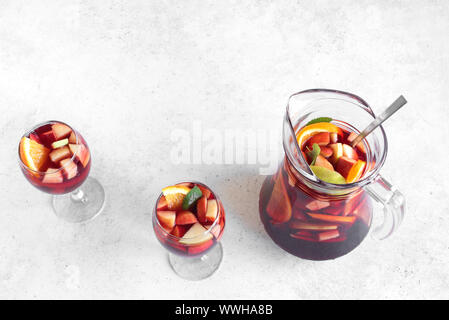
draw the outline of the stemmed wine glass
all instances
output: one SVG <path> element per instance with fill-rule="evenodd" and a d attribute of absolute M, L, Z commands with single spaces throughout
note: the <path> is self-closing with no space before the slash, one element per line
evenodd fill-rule
<path fill-rule="evenodd" d="M 155 234 L 160 243 L 168 250 L 168 257 L 171 267 L 180 277 L 190 280 L 199 280 L 209 277 L 217 270 L 222 260 L 223 252 L 220 242 L 225 226 L 225 213 L 221 200 L 206 185 L 196 182 L 184 182 L 163 189 L 155 205 L 152 218 Z"/>
<path fill-rule="evenodd" d="M 105 201 L 105 193 L 103 187 L 96 179 L 88 177 L 91 166 L 91 155 L 88 145 L 80 133 L 62 121 L 48 121 L 37 125 L 27 131 L 22 137 L 19 144 L 19 162 L 21 170 L 28 181 L 35 187 L 42 191 L 53 195 L 52 204 L 55 214 L 59 217 L 70 222 L 82 222 L 92 219 L 102 211 Z"/>

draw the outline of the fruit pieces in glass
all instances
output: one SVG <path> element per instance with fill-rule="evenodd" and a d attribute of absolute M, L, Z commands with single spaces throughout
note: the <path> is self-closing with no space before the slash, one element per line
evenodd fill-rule
<path fill-rule="evenodd" d="M 164 188 L 161 195 L 157 201 L 153 226 L 158 240 L 169 250 L 173 253 L 180 255 L 192 256 L 201 255 L 213 247 L 220 239 L 223 232 L 225 221 L 225 215 L 223 207 L 220 201 L 209 188 L 201 184 L 186 182 Z"/>
<path fill-rule="evenodd" d="M 19 154 L 21 162 L 21 168 L 26 178 L 36 187 L 45 192 L 53 194 L 61 194 L 71 192 L 80 186 L 87 177 L 90 169 L 90 153 L 86 143 L 82 136 L 66 124 L 58 121 L 50 121 L 37 127 L 22 137 L 19 146 Z"/>

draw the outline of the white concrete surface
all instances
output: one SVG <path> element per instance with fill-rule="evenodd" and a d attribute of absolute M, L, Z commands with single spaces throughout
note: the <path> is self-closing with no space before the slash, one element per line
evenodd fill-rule
<path fill-rule="evenodd" d="M 176 299 L 255 298 L 259 299 L 366 298 L 449 298 L 449 169 L 449 107 L 449 1 L 41 1 L 14 1 L 0 1 L 0 298 L 171 298 Z M 407 197 L 407 216 L 397 234 L 382 243 L 367 239 L 355 252 L 334 261 L 312 262 L 296 258 L 277 248 L 265 233 L 258 217 L 258 192 L 263 180 L 255 165 L 173 165 L 169 159 L 171 131 L 175 128 L 190 130 L 193 119 L 201 120 L 203 128 L 232 129 L 280 127 L 287 97 L 293 92 L 316 87 L 335 88 L 355 93 L 365 98 L 377 112 L 402 93 L 410 103 L 385 124 L 390 146 L 388 159 L 382 171 Z M 104 213 L 91 223 L 72 225 L 57 219 L 50 209 L 50 197 L 34 188 L 22 177 L 17 161 L 17 144 L 24 130 L 48 118 L 67 121 L 82 133 L 90 145 L 94 161 L 91 175 L 103 182 L 108 198 Z M 151 210 L 161 187 L 182 179 L 195 179 L 206 182 L 221 196 L 227 212 L 227 224 L 223 240 L 225 255 L 222 266 L 214 276 L 201 282 L 188 282 L 177 277 L 168 266 L 164 250 L 157 241 L 151 228 Z"/>

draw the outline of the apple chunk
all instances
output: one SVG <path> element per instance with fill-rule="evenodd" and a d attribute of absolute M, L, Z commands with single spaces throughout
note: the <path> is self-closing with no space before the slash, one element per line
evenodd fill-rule
<path fill-rule="evenodd" d="M 192 212 L 188 211 L 182 211 L 176 214 L 176 225 L 187 225 L 196 223 L 198 221 L 196 217 Z"/>
<path fill-rule="evenodd" d="M 338 160 L 336 167 L 336 170 L 346 179 L 353 166 L 355 165 L 357 161 L 353 159 L 343 156 Z"/>
<path fill-rule="evenodd" d="M 321 132 L 311 137 L 308 143 L 308 144 L 311 148 L 315 142 L 316 143 L 320 146 L 325 146 L 329 144 L 330 142 L 330 136 L 329 132 Z"/>
<path fill-rule="evenodd" d="M 69 148 L 66 146 L 64 146 L 64 147 L 53 150 L 49 155 L 50 160 L 55 163 L 59 163 L 62 160 L 66 158 L 70 158 L 71 156 L 71 154 Z"/>
<path fill-rule="evenodd" d="M 170 229 L 171 229 L 175 226 L 176 216 L 176 212 L 174 211 L 157 211 L 156 214 L 159 221 L 162 225 Z"/>
<path fill-rule="evenodd" d="M 278 223 L 282 223 L 286 222 L 290 220 L 292 215 L 292 207 L 290 199 L 284 183 L 284 179 L 281 173 L 280 175 L 277 176 L 275 184 L 273 188 L 271 196 L 266 208 L 266 212 L 272 219 Z"/>
<path fill-rule="evenodd" d="M 315 162 L 315 166 L 318 166 L 326 168 L 332 171 L 334 171 L 334 167 L 332 165 L 326 158 L 321 155 L 318 155 Z"/>
<path fill-rule="evenodd" d="M 77 141 L 76 134 L 72 131 L 68 139 L 70 144 L 76 144 Z"/>
<path fill-rule="evenodd" d="M 206 220 L 210 222 L 214 222 L 218 215 L 218 207 L 217 200 L 213 199 L 215 200 L 208 200 L 207 203 Z"/>
<path fill-rule="evenodd" d="M 66 125 L 59 123 L 55 123 L 57 124 L 53 124 L 52 127 L 53 134 L 56 140 L 59 140 L 68 137 L 71 133 L 72 132 L 71 128 Z"/>
<path fill-rule="evenodd" d="M 306 207 L 308 210 L 313 211 L 317 211 L 326 208 L 330 206 L 330 203 L 327 201 L 315 200 L 313 200 L 307 204 Z"/>
<path fill-rule="evenodd" d="M 75 177 L 77 174 L 78 173 L 77 166 L 71 159 L 66 159 L 68 158 L 61 160 L 61 162 L 60 163 L 66 177 L 69 180 Z"/>
<path fill-rule="evenodd" d="M 56 183 L 62 183 L 63 181 L 63 176 L 61 170 L 56 169 L 52 168 L 48 168 L 46 172 L 42 181 L 43 183 L 47 183 L 51 184 Z"/>
<path fill-rule="evenodd" d="M 207 197 L 203 195 L 198 201 L 197 204 L 197 215 L 199 222 L 204 223 L 206 223 L 207 203 L 208 203 Z"/>
<path fill-rule="evenodd" d="M 212 239 L 213 237 L 212 233 L 206 231 L 209 231 L 199 223 L 195 223 L 184 235 L 179 241 L 181 244 L 190 245 L 196 245 L 207 241 Z"/>
<path fill-rule="evenodd" d="M 326 158 L 328 158 L 333 155 L 333 151 L 330 147 L 324 146 L 320 147 L 321 151 L 320 149 L 320 155 Z"/>
<path fill-rule="evenodd" d="M 366 154 L 366 150 L 363 142 L 361 140 L 361 142 L 357 144 L 356 148 L 360 151 Z M 350 143 L 351 142 L 359 135 L 357 133 L 353 132 L 351 132 L 348 137 L 347 139 Z"/>
<path fill-rule="evenodd" d="M 76 154 L 76 158 L 80 161 L 84 168 L 85 167 L 86 167 L 89 162 L 90 158 L 90 153 L 88 149 L 83 145 L 75 144 L 69 144 L 69 147 L 72 154 Z"/>
<path fill-rule="evenodd" d="M 157 208 L 158 212 L 160 210 L 167 210 L 168 208 L 168 204 L 166 200 L 165 196 L 162 195 L 159 200 L 157 204 Z"/>
<path fill-rule="evenodd" d="M 351 159 L 358 160 L 358 156 L 356 151 L 349 145 L 345 144 L 343 144 L 343 156 L 345 156 Z"/>
<path fill-rule="evenodd" d="M 336 164 L 338 160 L 342 155 L 343 157 L 343 147 L 342 143 L 334 143 L 336 144 L 331 144 L 328 146 L 332 149 L 333 153 L 331 157 L 329 158 L 331 163 Z"/>

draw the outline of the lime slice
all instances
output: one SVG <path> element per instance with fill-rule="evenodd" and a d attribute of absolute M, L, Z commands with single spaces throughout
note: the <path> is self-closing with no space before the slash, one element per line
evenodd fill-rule
<path fill-rule="evenodd" d="M 202 197 L 202 193 L 200 189 L 196 186 L 190 190 L 184 198 L 182 206 L 183 210 L 188 210 L 196 201 Z"/>
<path fill-rule="evenodd" d="M 330 170 L 326 168 L 318 166 L 310 166 L 311 169 L 317 177 L 321 180 L 329 183 L 338 184 L 346 184 L 346 180 L 345 179 L 342 175 L 335 171 Z"/>
<path fill-rule="evenodd" d="M 331 122 L 333 119 L 329 117 L 321 117 L 314 119 L 308 122 L 306 125 L 315 124 L 313 123 L 327 122 Z"/>

